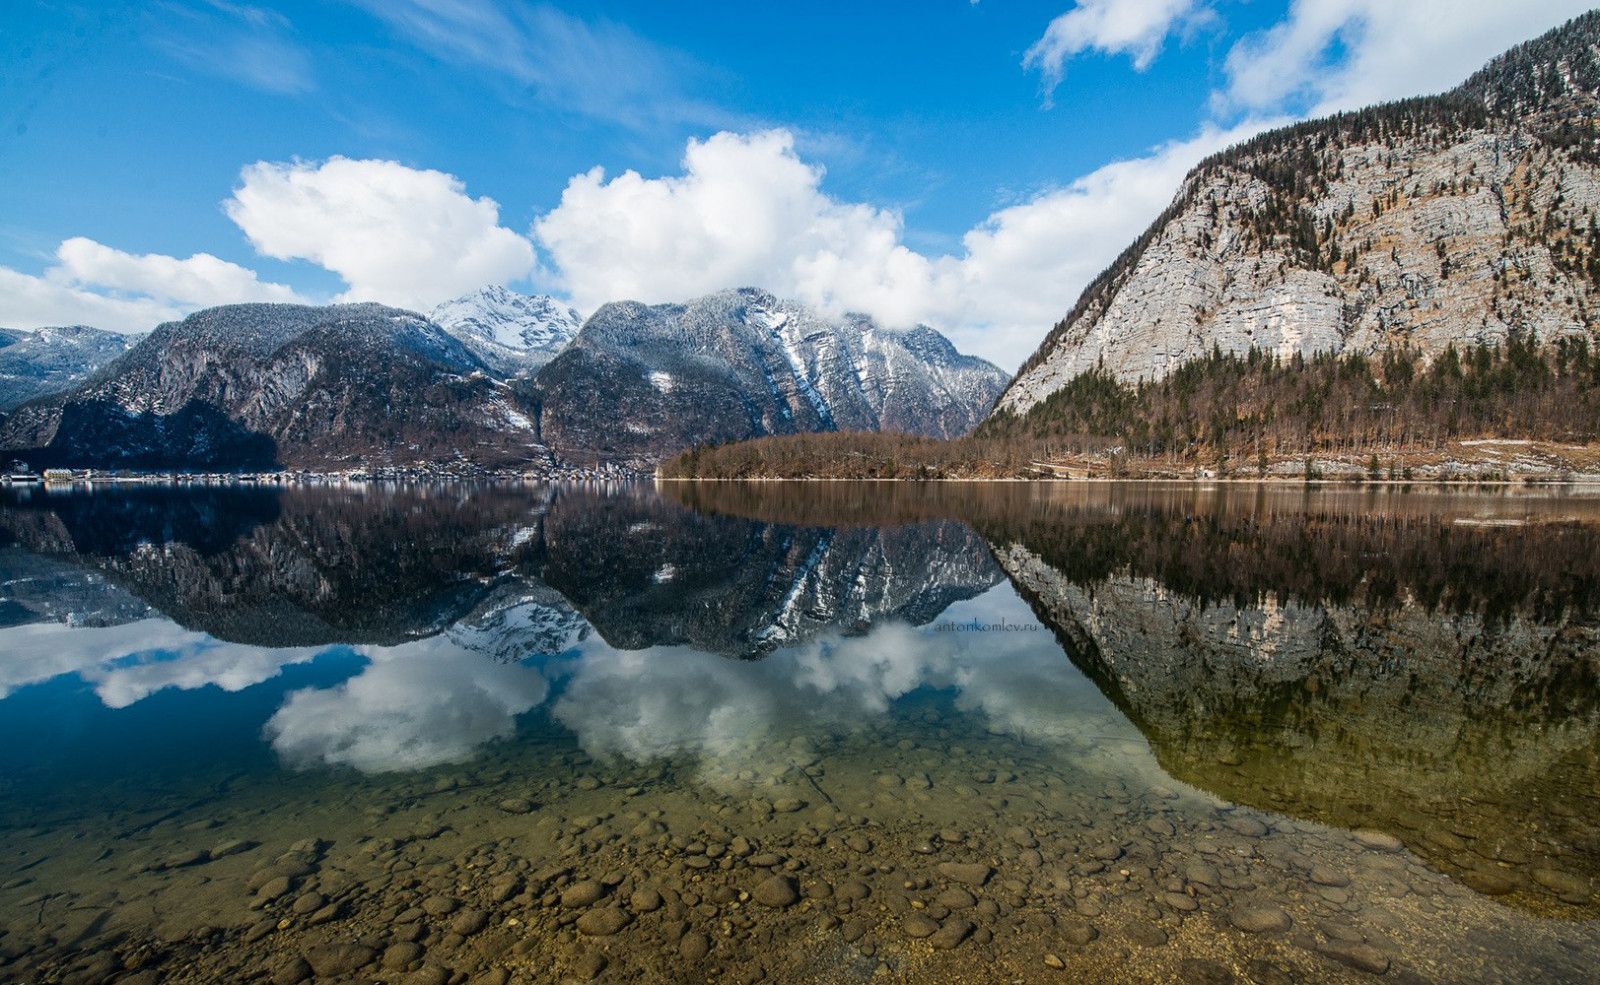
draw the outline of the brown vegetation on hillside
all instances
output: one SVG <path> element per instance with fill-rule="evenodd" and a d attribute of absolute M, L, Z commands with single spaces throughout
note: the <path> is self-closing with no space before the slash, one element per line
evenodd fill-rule
<path fill-rule="evenodd" d="M 1407 351 L 1281 359 L 1255 350 L 1241 357 L 1214 352 L 1159 381 L 1126 385 L 1100 369 L 1080 375 L 1023 416 L 996 412 L 970 436 L 948 442 L 897 434 L 854 432 L 798 435 L 692 449 L 662 466 L 664 478 L 997 478 L 1052 474 L 1051 465 L 1095 455 L 1108 476 L 1207 470 L 1217 474 L 1266 475 L 1275 463 L 1339 457 L 1362 462 L 1371 477 L 1396 477 L 1398 457 L 1434 454 L 1467 440 L 1506 439 L 1585 445 L 1600 441 L 1600 355 L 1582 340 L 1541 347 L 1535 340 L 1514 336 L 1506 346 L 1448 350 L 1430 363 Z"/>

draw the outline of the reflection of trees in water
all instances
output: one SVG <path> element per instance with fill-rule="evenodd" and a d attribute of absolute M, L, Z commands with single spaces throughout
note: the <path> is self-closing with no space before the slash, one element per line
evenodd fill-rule
<path fill-rule="evenodd" d="M 1473 612 L 1496 621 L 1518 612 L 1543 620 L 1593 613 L 1600 604 L 1600 501 L 1532 494 L 1475 494 L 1433 490 L 1265 485 L 880 482 L 876 483 L 671 483 L 665 493 L 696 510 L 818 526 L 895 524 L 942 518 L 964 520 L 996 548 L 1020 542 L 1076 584 L 1089 585 L 1115 575 L 1147 577 L 1201 602 L 1228 601 L 1247 607 L 1269 596 L 1387 610 L 1406 602 L 1453 613 Z"/>

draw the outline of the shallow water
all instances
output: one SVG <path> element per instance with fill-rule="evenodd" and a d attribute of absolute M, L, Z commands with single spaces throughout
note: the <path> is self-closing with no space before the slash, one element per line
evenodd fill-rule
<path fill-rule="evenodd" d="M 731 981 L 1588 982 L 1600 950 L 1600 621 L 1600 500 L 1578 494 L 1155 486 L 828 484 L 824 486 L 155 488 L 0 492 L 0 982 L 279 982 Z"/>

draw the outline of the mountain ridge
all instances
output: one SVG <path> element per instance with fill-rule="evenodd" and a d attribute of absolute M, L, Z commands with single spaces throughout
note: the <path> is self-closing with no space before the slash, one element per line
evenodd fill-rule
<path fill-rule="evenodd" d="M 1213 349 L 1241 355 L 1252 349 L 1283 358 L 1296 354 L 1410 348 L 1431 359 L 1449 344 L 1502 343 L 1516 330 L 1546 340 L 1595 336 L 1593 296 L 1600 236 L 1600 150 L 1592 127 L 1600 94 L 1600 12 L 1592 12 L 1504 53 L 1450 92 L 1389 103 L 1270 131 L 1207 158 L 1186 176 L 1172 203 L 1086 290 L 1021 369 L 995 407 L 998 413 L 1023 415 L 1074 377 L 1100 367 L 1122 382 L 1159 379 Z"/>
<path fill-rule="evenodd" d="M 777 434 L 846 430 L 895 430 L 949 437 L 971 430 L 999 393 L 1007 375 L 991 363 L 959 353 L 943 336 L 924 326 L 905 331 L 886 330 L 862 315 L 831 319 L 798 302 L 781 300 L 762 290 L 742 287 L 675 304 L 609 303 L 595 312 L 566 350 L 537 375 L 543 437 L 577 458 L 652 461 L 693 446 Z"/>

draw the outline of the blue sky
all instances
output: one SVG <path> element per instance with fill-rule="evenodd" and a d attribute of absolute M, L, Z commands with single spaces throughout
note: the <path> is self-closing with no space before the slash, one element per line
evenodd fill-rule
<path fill-rule="evenodd" d="M 490 282 L 571 299 L 585 314 L 608 299 L 673 300 L 750 283 L 834 309 L 866 311 L 889 324 L 932 323 L 969 350 L 1014 369 L 1089 281 L 1167 203 L 1184 171 L 1205 154 L 1271 124 L 1452 86 L 1497 53 L 1584 10 L 1584 2 L 1463 0 L 920 0 L 914 3 L 525 3 L 512 0 L 363 0 L 308 2 L 6 0 L 0 29 L 0 324 L 22 328 L 79 321 L 132 332 L 210 304 L 239 300 L 377 300 L 421 309 Z"/>

